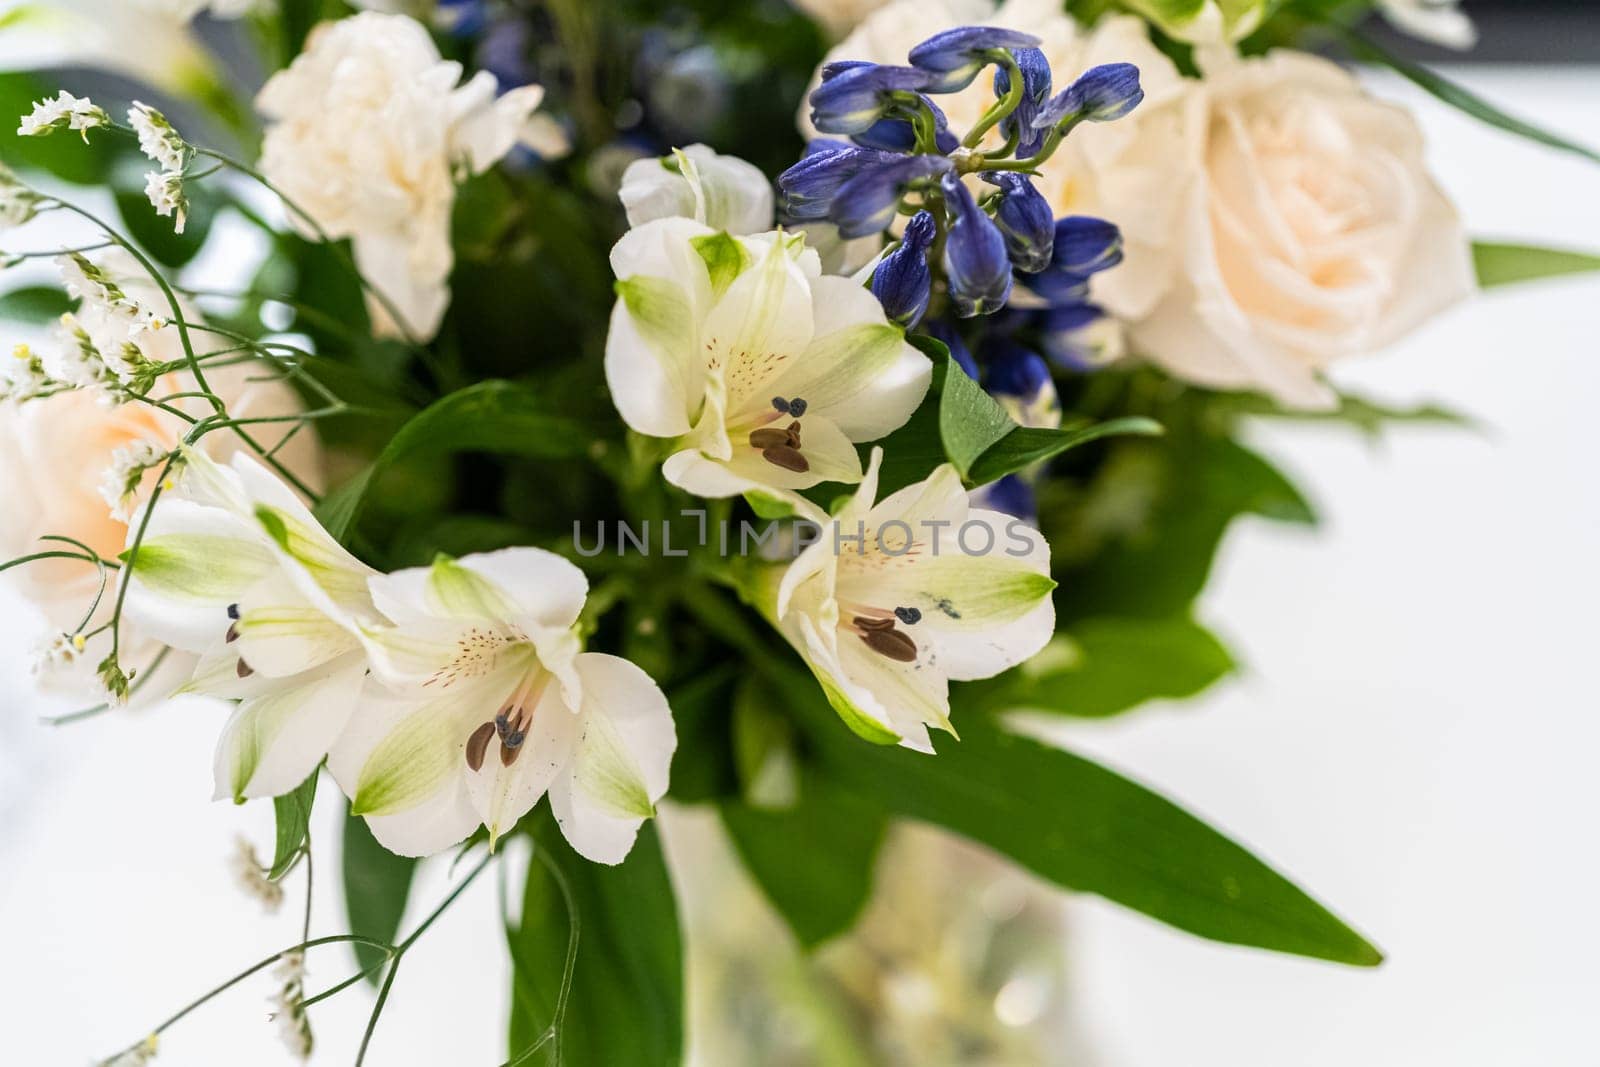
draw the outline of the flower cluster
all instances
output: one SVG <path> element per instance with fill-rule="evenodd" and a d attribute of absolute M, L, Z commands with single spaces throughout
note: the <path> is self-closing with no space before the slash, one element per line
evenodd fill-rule
<path fill-rule="evenodd" d="M 145 193 L 159 216 L 173 218 L 175 231 L 180 234 L 184 231 L 188 202 L 183 183 L 186 169 L 194 156 L 191 148 L 160 111 L 135 101 L 127 114 L 128 124 L 136 133 L 141 151 L 149 158 L 160 165 L 160 169 L 148 172 Z"/>
<path fill-rule="evenodd" d="M 1059 425 L 1050 375 L 1034 352 L 1042 352 L 1059 367 L 1080 371 L 1098 364 L 1117 351 L 1104 312 L 1089 299 L 1089 279 L 1121 261 L 1121 236 L 1114 224 L 1077 214 L 1058 218 L 1033 179 L 1076 127 L 1122 119 L 1144 100 L 1138 69 L 1128 63 L 1094 66 L 1056 92 L 1051 65 L 1037 37 L 1000 26 L 962 26 L 939 33 L 910 49 L 906 67 L 846 59 L 825 64 L 809 102 L 814 129 L 850 139 L 814 139 L 803 159 L 778 177 L 786 214 L 800 220 L 830 219 L 847 238 L 898 230 L 898 239 L 872 272 L 871 289 L 893 321 L 941 339 L 962 366 L 1000 398 L 1036 409 L 1024 425 Z M 959 138 L 933 97 L 965 91 L 992 65 L 992 103 Z M 993 500 L 1016 515 L 1033 511 L 1022 480 L 1014 477 Z M 961 321 L 985 317 L 975 360 Z M 993 362 L 1005 362 L 992 376 L 979 368 Z"/>
<path fill-rule="evenodd" d="M 362 564 L 333 539 L 291 491 L 262 466 L 240 454 L 226 467 L 184 447 L 182 480 L 129 530 L 127 618 L 143 632 L 199 658 L 185 689 L 238 701 L 216 751 L 216 795 L 237 800 L 285 794 L 326 763 L 378 840 L 399 854 L 426 855 L 450 847 L 484 824 L 495 841 L 546 795 L 573 847 L 596 862 L 619 863 L 665 790 L 676 735 L 665 699 L 648 676 L 624 659 L 581 651 L 574 629 L 588 589 L 581 570 L 538 548 L 513 548 L 384 575 Z"/>
<path fill-rule="evenodd" d="M 23 117 L 17 131 L 19 136 L 46 136 L 57 130 L 68 129 L 79 132 L 86 142 L 89 129 L 108 127 L 112 122 L 106 112 L 86 98 L 75 97 L 62 89 L 56 98 L 37 101 L 30 113 Z"/>

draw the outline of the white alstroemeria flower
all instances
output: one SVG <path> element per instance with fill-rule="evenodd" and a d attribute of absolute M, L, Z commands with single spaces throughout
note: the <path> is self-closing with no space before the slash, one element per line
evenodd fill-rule
<path fill-rule="evenodd" d="M 129 587 L 123 616 L 141 634 L 202 657 L 186 690 L 240 700 L 220 739 L 215 765 L 217 798 L 275 796 L 295 788 L 321 762 L 355 706 L 367 670 L 361 632 L 378 618 L 366 584 L 374 572 L 339 546 L 287 486 L 245 454 L 234 455 L 231 467 L 224 467 L 185 447 L 180 487 L 155 501 L 140 545 L 125 574 Z M 129 527 L 130 549 L 142 522 L 138 518 Z"/>
<path fill-rule="evenodd" d="M 855 483 L 862 475 L 854 443 L 876 440 L 903 425 L 926 394 L 932 363 L 908 343 L 869 291 L 841 277 L 821 275 L 816 256 L 797 235 L 779 232 L 735 238 L 685 218 L 665 218 L 626 233 L 610 254 L 619 293 L 607 339 L 606 374 L 613 400 L 627 424 L 644 435 L 673 439 L 677 448 L 662 467 L 667 480 L 703 497 L 726 497 L 748 492 L 788 494 L 827 481 Z"/>
<path fill-rule="evenodd" d="M 529 85 L 498 95 L 495 76 L 483 71 L 461 85 L 462 65 L 444 60 L 424 26 L 411 18 L 368 11 L 317 27 L 303 53 L 266 83 L 255 102 L 269 122 L 262 146 L 261 170 L 333 238 L 352 238 L 355 261 L 368 281 L 390 300 L 412 335 L 425 340 L 436 334 L 449 300 L 448 280 L 453 264 L 450 224 L 458 172 L 483 173 L 514 147 L 543 96 L 542 87 Z M 386 307 L 369 303 L 376 331 L 387 334 L 404 333 Z M 309 237 L 316 231 L 291 211 L 291 221 Z"/>
<path fill-rule="evenodd" d="M 773 608 L 780 629 L 816 675 L 833 707 L 854 731 L 870 740 L 932 752 L 927 726 L 950 730 L 947 681 L 987 678 L 1025 661 L 1045 646 L 1055 628 L 1048 546 L 1039 532 L 1005 514 L 972 507 L 957 471 L 948 464 L 874 505 L 883 451 L 875 449 L 867 473 L 853 498 L 823 528 L 821 538 L 798 556 L 781 578 Z"/>
<path fill-rule="evenodd" d="M 1478 37 L 1476 28 L 1470 16 L 1460 10 L 1459 0 L 1380 0 L 1379 9 L 1386 20 L 1403 33 L 1448 48 L 1465 51 L 1475 47 Z"/>
<path fill-rule="evenodd" d="M 701 143 L 675 150 L 671 156 L 636 160 L 625 169 L 619 194 L 631 227 L 661 218 L 686 217 L 736 236 L 769 231 L 774 223 L 774 197 L 772 184 L 760 169 L 738 157 L 721 155 Z"/>
<path fill-rule="evenodd" d="M 676 735 L 667 701 L 651 679 L 634 664 L 614 656 L 581 652 L 573 628 L 588 592 L 584 575 L 568 561 L 538 548 L 512 548 L 373 578 L 372 597 L 394 627 L 370 633 L 375 675 L 387 685 L 369 684 L 356 714 L 329 756 L 329 768 L 381 844 L 402 855 L 426 855 L 448 848 L 485 824 L 493 844 L 548 792 L 553 813 L 573 848 L 595 862 L 618 864 L 631 848 L 639 827 L 666 791 Z"/>

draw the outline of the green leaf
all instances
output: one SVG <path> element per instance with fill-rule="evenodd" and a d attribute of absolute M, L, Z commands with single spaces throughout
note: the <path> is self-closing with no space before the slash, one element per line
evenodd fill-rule
<path fill-rule="evenodd" d="M 617 867 L 591 863 L 573 852 L 543 808 L 533 827 L 536 853 L 527 875 L 520 926 L 506 929 L 513 968 L 509 1047 L 514 1061 L 555 1025 L 555 1038 L 544 1061 L 574 1067 L 671 1067 L 683 1061 L 683 953 L 673 890 L 655 825 L 646 821 L 629 856 Z M 570 933 L 578 932 L 569 985 L 562 1003 Z"/>
<path fill-rule="evenodd" d="M 276 841 L 274 859 L 269 872 L 269 879 L 278 880 L 288 873 L 300 856 L 303 848 L 308 842 L 309 824 L 319 772 L 314 770 L 302 784 L 290 792 L 274 798 Z"/>
<path fill-rule="evenodd" d="M 1382 954 L 1321 904 L 1241 846 L 1158 794 L 1086 759 L 1004 731 L 991 719 L 970 717 L 960 723 L 961 741 L 939 734 L 936 758 L 902 749 L 866 746 L 838 728 L 827 708 L 803 687 L 804 675 L 785 665 L 795 679 L 784 687 L 813 742 L 824 775 L 901 815 L 933 823 L 992 847 L 1037 874 L 1065 888 L 1094 893 L 1163 922 L 1209 939 L 1362 966 L 1380 964 Z"/>
<path fill-rule="evenodd" d="M 29 286 L 10 291 L 0 296 L 0 319 L 35 325 L 48 325 L 72 308 L 72 301 L 61 288 L 49 286 Z"/>
<path fill-rule="evenodd" d="M 339 489 L 327 495 L 317 509 L 318 517 L 334 538 L 346 538 L 378 473 L 403 459 L 465 451 L 475 451 L 540 458 L 567 458 L 584 455 L 600 436 L 591 422 L 562 413 L 552 401 L 544 399 L 536 388 L 493 379 L 473 385 L 442 398 L 407 421 L 369 467 Z"/>
<path fill-rule="evenodd" d="M 807 780 L 795 807 L 779 811 L 761 809 L 734 802 L 724 803 L 718 810 L 739 854 L 761 889 L 804 946 L 810 949 L 850 929 L 870 897 L 877 853 L 886 831 L 887 817 L 880 806 L 821 780 Z"/>
<path fill-rule="evenodd" d="M 402 918 L 417 862 L 414 858 L 395 855 L 376 841 L 362 818 L 348 814 L 344 826 L 342 849 L 342 871 L 348 923 L 351 933 L 385 943 L 394 942 Z M 367 979 L 375 984 L 384 954 L 376 948 L 358 943 L 352 943 L 359 965 L 365 972 Z"/>
<path fill-rule="evenodd" d="M 1234 659 L 1214 635 L 1190 619 L 1132 619 L 1110 617 L 1080 620 L 1054 640 L 1046 650 L 1023 666 L 987 682 L 972 683 L 957 690 L 952 699 L 961 710 L 1040 710 L 1081 717 L 1108 717 L 1158 699 L 1181 700 L 1200 693 L 1237 669 Z"/>
<path fill-rule="evenodd" d="M 1341 36 L 1358 57 L 1390 67 L 1443 102 L 1493 127 L 1555 149 L 1575 154 L 1595 162 L 1600 162 L 1600 153 L 1507 113 L 1472 92 L 1432 71 L 1396 56 L 1360 34 L 1344 30 Z"/>
<path fill-rule="evenodd" d="M 1148 418 L 1134 416 L 1114 419 L 1084 427 L 1058 429 L 1017 427 L 985 451 L 973 465 L 967 479 L 974 484 L 985 484 L 1081 445 L 1112 436 L 1158 436 L 1164 432 L 1160 424 Z"/>
<path fill-rule="evenodd" d="M 1507 243 L 1474 242 L 1473 250 L 1478 282 L 1485 289 L 1547 278 L 1600 271 L 1600 256 L 1588 253 Z"/>
<path fill-rule="evenodd" d="M 1018 428 L 1008 413 L 947 355 L 939 411 L 939 429 L 946 456 L 965 479 L 982 456 Z"/>
<path fill-rule="evenodd" d="M 1204 586 L 1223 536 L 1237 517 L 1252 514 L 1279 521 L 1311 526 L 1317 519 L 1310 504 L 1283 474 L 1261 457 L 1228 439 L 1194 438 L 1129 441 L 1112 454 L 1092 491 L 1089 512 L 1123 506 L 1121 497 L 1149 493 L 1156 498 L 1149 512 L 1121 520 L 1127 527 L 1092 554 L 1070 559 L 1063 556 L 1056 570 L 1061 586 L 1057 601 L 1061 622 L 1098 616 L 1131 616 L 1163 619 L 1185 614 Z M 1045 530 L 1064 528 L 1061 519 L 1040 509 Z"/>

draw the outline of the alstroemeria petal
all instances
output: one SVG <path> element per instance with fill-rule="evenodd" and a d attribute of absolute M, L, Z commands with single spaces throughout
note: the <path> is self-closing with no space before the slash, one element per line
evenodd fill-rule
<path fill-rule="evenodd" d="M 735 278 L 707 317 L 703 332 L 710 367 L 720 368 L 726 386 L 728 411 L 738 411 L 747 397 L 770 395 L 766 385 L 784 369 L 785 362 L 802 354 L 812 337 L 812 296 L 807 272 L 791 253 L 788 240 L 773 239 L 762 252 L 756 264 Z"/>
<path fill-rule="evenodd" d="M 513 689 L 517 676 L 513 670 L 499 670 L 449 692 L 417 698 L 396 698 L 371 689 L 362 697 L 362 706 L 330 754 L 330 766 L 351 798 L 353 814 L 394 814 L 416 806 L 435 794 L 449 777 L 465 766 L 463 754 L 468 737 L 476 726 L 491 719 L 499 702 Z"/>
<path fill-rule="evenodd" d="M 355 558 L 331 536 L 286 485 L 245 454 L 238 453 L 231 463 L 251 500 L 255 519 L 271 544 L 277 548 L 286 564 L 285 573 L 300 585 L 305 596 L 338 620 L 348 612 L 367 613 L 370 609 L 369 578 L 377 572 Z"/>
<path fill-rule="evenodd" d="M 280 568 L 239 596 L 236 621 L 231 624 L 236 638 L 233 646 L 240 659 L 252 669 L 271 677 L 285 678 L 319 666 L 358 647 L 358 637 L 304 594 L 294 582 L 285 580 L 284 570 Z"/>
<path fill-rule="evenodd" d="M 471 716 L 454 713 L 449 700 L 402 698 L 369 684 L 359 696 L 359 703 L 346 728 L 328 751 L 328 768 L 344 792 L 352 799 L 352 809 L 363 815 L 377 840 L 394 853 L 410 856 L 430 855 L 463 840 L 481 821 L 466 792 L 464 754 Z"/>
<path fill-rule="evenodd" d="M 201 653 L 209 649 L 229 626 L 225 608 L 279 564 L 273 552 L 249 523 L 224 509 L 195 504 L 181 498 L 167 497 L 158 499 L 125 579 L 129 584 L 123 617 L 145 635 L 177 648 Z"/>
<path fill-rule="evenodd" d="M 885 665 L 856 663 L 856 650 L 848 647 L 851 643 L 862 644 L 856 637 L 835 632 L 836 617 L 828 615 L 818 619 L 804 613 L 794 616 L 790 625 L 791 639 L 823 689 L 830 705 L 852 731 L 870 742 L 881 744 L 897 743 L 918 751 L 933 752 L 921 712 L 935 713 L 942 722 L 947 712 L 935 693 L 914 690 L 903 703 L 883 699 L 883 695 L 905 697 L 906 680 L 899 675 L 879 677 L 893 662 L 862 648 L 865 653 Z M 930 672 L 919 679 L 929 683 L 936 677 Z"/>
<path fill-rule="evenodd" d="M 926 395 L 933 366 L 926 356 L 904 341 L 903 331 L 888 323 L 876 298 L 867 290 L 841 277 L 825 276 L 814 281 L 815 333 L 803 356 L 770 384 L 773 395 L 804 398 L 810 411 L 827 415 L 851 441 L 864 442 L 882 437 L 903 425 Z"/>
<path fill-rule="evenodd" d="M 672 437 L 687 431 L 703 390 L 704 361 L 695 327 L 711 302 L 711 284 L 705 263 L 694 249 L 693 239 L 714 234 L 708 227 L 686 218 L 663 218 L 629 230 L 611 251 L 611 264 L 618 280 L 619 298 L 612 314 L 605 356 L 606 381 L 619 412 L 630 427 L 650 435 Z"/>
<path fill-rule="evenodd" d="M 314 770 L 344 729 L 356 705 L 366 670 L 361 657 L 351 657 L 298 680 L 240 703 L 219 739 L 215 761 L 215 795 L 217 799 L 275 796 L 292 791 Z"/>
<path fill-rule="evenodd" d="M 491 845 L 514 827 L 518 820 L 535 806 L 557 776 L 570 764 L 583 724 L 582 719 L 564 701 L 557 687 L 548 687 L 535 708 L 517 759 L 507 767 L 500 757 L 500 743 L 492 743 L 482 767 L 476 772 L 465 769 L 468 794 L 480 820 L 489 830 Z"/>
<path fill-rule="evenodd" d="M 458 567 L 478 576 L 491 588 L 482 592 L 486 598 L 497 592 L 515 613 L 510 619 L 553 628 L 569 628 L 578 618 L 588 593 L 587 579 L 580 569 L 564 558 L 546 550 L 529 547 L 513 547 L 495 551 L 468 555 L 456 562 Z"/>
<path fill-rule="evenodd" d="M 1049 575 L 1049 549 L 1041 535 L 1021 521 L 994 511 L 973 508 L 941 541 L 941 555 L 934 557 L 925 553 L 877 561 L 882 565 L 841 578 L 842 595 L 891 608 L 910 608 L 920 613 L 920 620 L 903 630 L 947 677 L 960 680 L 989 677 L 1033 657 L 1049 640 L 1054 628 L 1053 581 Z"/>
<path fill-rule="evenodd" d="M 626 857 L 644 819 L 654 816 L 656 803 L 667 792 L 671 760 L 678 740 L 667 699 L 647 674 L 630 662 L 614 656 L 586 652 L 577 661 L 586 694 L 581 714 L 582 734 L 570 765 L 550 785 L 551 808 L 566 838 L 577 852 L 596 863 L 617 864 Z"/>

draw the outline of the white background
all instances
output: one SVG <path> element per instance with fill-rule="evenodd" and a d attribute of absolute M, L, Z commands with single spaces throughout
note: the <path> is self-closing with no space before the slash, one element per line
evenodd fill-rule
<path fill-rule="evenodd" d="M 1247 521 L 1228 540 L 1201 616 L 1232 642 L 1248 673 L 1202 701 L 1067 730 L 1073 744 L 1175 797 L 1275 861 L 1380 944 L 1391 958 L 1379 972 L 1362 972 L 1203 943 L 1089 898 L 1072 904 L 1078 1010 L 1099 1063 L 1114 1067 L 1593 1064 L 1592 1012 L 1600 992 L 1600 865 L 1595 848 L 1600 740 L 1594 669 L 1600 584 L 1600 479 L 1595 471 L 1596 403 L 1600 388 L 1600 281 L 1584 279 L 1494 294 L 1448 315 L 1400 347 L 1339 376 L 1347 385 L 1393 401 L 1434 400 L 1481 418 L 1488 432 L 1404 429 L 1377 449 L 1338 429 L 1262 426 L 1254 441 L 1310 490 L 1326 520 L 1318 533 Z M 298 937 L 298 886 L 275 918 L 234 889 L 227 862 L 237 831 L 268 847 L 271 809 L 210 803 L 210 754 L 221 718 L 201 701 L 54 730 L 33 721 L 40 707 L 13 681 L 0 712 L 0 1039 L 7 1064 L 81 1064 L 130 1042 L 194 994 Z M 484 880 L 408 956 L 368 1062 L 383 1065 L 493 1065 L 503 1054 L 507 973 L 492 886 Z M 1477 234 L 1600 249 L 1600 168 L 1487 130 L 1386 78 L 1376 88 L 1415 107 L 1429 133 L 1435 166 Z M 264 1019 L 270 982 L 258 977 L 178 1026 L 163 1044 L 161 1064 L 287 1064 Z M 1475 70 L 1468 83 L 1516 111 L 1600 145 L 1600 70 L 1555 71 Z M 371 998 L 357 990 L 314 1010 L 321 1063 L 350 1063 Z M 315 933 L 343 930 L 329 802 L 322 804 Z M 0 604 L 0 678 L 22 679 L 35 628 L 9 597 Z M 311 958 L 313 990 L 349 973 L 342 948 Z M 412 911 L 446 891 L 446 871 L 437 864 L 419 882 Z"/>

